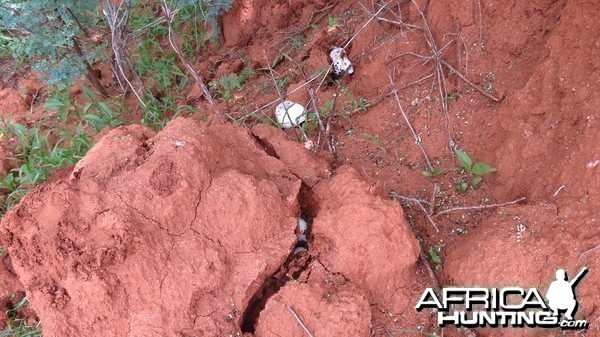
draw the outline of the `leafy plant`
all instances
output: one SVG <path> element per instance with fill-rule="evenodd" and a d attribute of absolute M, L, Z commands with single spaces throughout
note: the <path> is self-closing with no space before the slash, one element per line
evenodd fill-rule
<path fill-rule="evenodd" d="M 333 17 L 330 15 L 328 15 L 328 27 L 335 27 L 339 25 L 340 23 L 340 18 Z"/>
<path fill-rule="evenodd" d="M 445 169 L 441 168 L 434 168 L 434 169 L 432 172 L 426 169 L 422 171 L 422 174 L 428 177 L 436 177 L 443 173 Z"/>
<path fill-rule="evenodd" d="M 478 162 L 474 164 L 471 158 L 465 153 L 459 149 L 455 149 L 455 154 L 460 164 L 460 169 L 465 171 L 472 179 L 470 183 L 473 188 L 483 180 L 482 176 L 496 171 L 498 170 L 483 162 Z M 467 176 L 463 176 L 458 179 L 456 187 L 461 193 L 466 191 L 468 185 L 467 180 Z"/>
<path fill-rule="evenodd" d="M 209 83 L 209 87 L 217 92 L 216 96 L 222 100 L 227 101 L 231 100 L 233 92 L 237 89 L 241 89 L 243 85 L 249 78 L 251 76 L 255 74 L 253 70 L 248 68 L 244 68 L 239 74 L 233 74 L 224 76 L 217 80 L 214 80 Z"/>
<path fill-rule="evenodd" d="M 85 73 L 90 81 L 103 95 L 108 95 L 94 73 L 91 64 L 96 56 L 86 27 L 97 25 L 98 17 L 92 13 L 97 13 L 98 1 L 84 0 L 78 1 L 72 0 L 60 1 L 38 0 L 25 1 L 17 0 L 5 0 L 0 3 L 0 30 L 10 33 L 7 46 L 16 59 L 27 59 L 33 63 L 33 69 L 41 73 L 49 84 L 66 85 L 73 84 L 76 78 Z"/>
<path fill-rule="evenodd" d="M 436 270 L 441 268 L 442 260 L 439 254 L 440 250 L 446 245 L 444 244 L 437 244 L 439 245 L 432 246 L 429 248 L 428 253 L 430 259 L 433 263 Z"/>
<path fill-rule="evenodd" d="M 303 35 L 299 35 L 284 37 L 279 43 L 283 42 L 283 46 L 280 48 L 281 52 L 276 56 L 271 64 L 271 68 L 274 68 L 286 58 L 285 54 L 293 54 L 303 49 L 305 43 L 305 39 Z"/>
<path fill-rule="evenodd" d="M 74 133 L 60 132 L 57 140 L 53 143 L 38 127 L 28 128 L 18 123 L 14 123 L 9 120 L 0 125 L 0 133 L 13 144 L 12 152 L 16 154 L 14 158 L 8 158 L 11 162 L 16 163 L 17 167 L 13 169 L 4 177 L 0 179 L 0 186 L 7 192 L 0 205 L 0 215 L 2 215 L 16 204 L 34 186 L 46 180 L 53 171 L 74 164 L 85 154 L 92 144 L 90 135 L 84 132 L 81 122 Z"/>
<path fill-rule="evenodd" d="M 380 151 L 384 154 L 387 154 L 387 150 L 382 146 L 381 146 L 378 138 L 377 137 L 365 132 L 363 132 L 362 135 L 366 138 L 372 141 L 373 143 L 378 149 Z"/>
<path fill-rule="evenodd" d="M 342 91 L 346 97 L 346 107 L 351 108 L 348 110 L 352 111 L 359 110 L 366 111 L 367 109 L 366 105 L 367 101 L 364 97 L 360 97 L 357 101 L 350 92 L 348 88 L 344 87 L 343 86 Z M 348 109 L 343 109 L 346 110 Z"/>
<path fill-rule="evenodd" d="M 122 124 L 120 113 L 114 113 L 112 109 L 103 101 L 99 100 L 93 92 L 84 86 L 82 89 L 85 95 L 90 101 L 84 104 L 81 112 L 82 118 L 87 124 L 94 128 L 97 133 L 105 127 L 114 127 Z M 98 113 L 93 113 L 94 110 Z"/>
<path fill-rule="evenodd" d="M 43 106 L 46 110 L 56 111 L 62 122 L 68 122 L 70 113 L 74 115 L 79 119 L 84 121 L 86 125 L 91 126 L 95 131 L 99 131 L 105 127 L 113 127 L 122 124 L 120 113 L 114 113 L 107 103 L 100 99 L 88 88 L 84 86 L 82 88 L 84 95 L 88 101 L 80 108 L 77 102 L 72 102 L 69 89 L 52 90 L 48 99 Z"/>

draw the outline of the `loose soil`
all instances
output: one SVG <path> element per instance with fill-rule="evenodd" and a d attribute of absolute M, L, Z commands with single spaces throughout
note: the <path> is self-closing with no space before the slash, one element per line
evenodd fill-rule
<path fill-rule="evenodd" d="M 598 224 L 600 155 L 598 126 L 600 41 L 598 37 L 600 8 L 595 1 L 398 1 L 379 14 L 388 21 L 370 18 L 381 7 L 381 2 L 239 0 L 223 18 L 223 46 L 211 46 L 197 61 L 197 68 L 218 77 L 250 68 L 256 73 L 229 101 L 220 103 L 220 109 L 244 126 L 221 125 L 212 117 L 208 123 L 178 118 L 158 134 L 136 125 L 108 131 L 74 168 L 65 169 L 36 189 L 2 220 L 1 246 L 9 249 L 1 267 L 3 303 L 8 307 L 19 299 L 11 294 L 24 290 L 47 336 L 143 335 L 172 336 L 305 336 L 299 320 L 316 336 L 406 336 L 421 331 L 447 336 L 527 336 L 600 335 L 600 257 Z M 473 331 L 437 327 L 435 312 L 413 310 L 424 288 L 437 286 L 536 287 L 545 294 L 557 268 L 564 268 L 570 278 L 585 266 L 590 270 L 576 288 L 579 307 L 576 317 L 591 323 L 587 331 L 524 329 L 480 329 Z M 279 97 L 268 69 L 277 58 L 273 74 L 282 84 L 286 98 L 310 107 L 307 88 L 313 88 L 321 111 L 329 113 L 332 155 L 315 122 L 306 131 L 317 150 L 308 151 L 297 129 L 284 132 L 267 125 Z M 0 111 L 14 120 L 34 123 L 46 118 L 39 84 L 27 73 L 18 78 L 9 64 L 1 63 Z M 320 85 L 314 75 L 328 66 L 328 48 L 351 41 L 346 50 L 357 71 L 333 84 Z M 475 160 L 499 169 L 461 194 L 455 187 L 462 174 L 451 150 L 455 145 Z M 423 11 L 441 59 L 468 79 L 472 85 L 442 64 L 443 80 L 437 82 L 436 61 L 421 27 L 425 24 L 417 8 Z M 294 255 L 298 216 L 310 222 L 309 251 Z M 395 97 L 395 92 L 433 167 L 445 169 L 438 177 L 426 177 L 427 161 L 416 143 Z M 182 95 L 201 110 L 209 111 L 197 87 Z M 504 203 L 522 198 L 526 200 L 511 205 L 443 212 L 453 208 Z M 400 196 L 428 201 L 424 209 Z M 442 260 L 424 262 L 431 248 Z M 133 104 L 125 110 L 138 117 Z M 447 93 L 440 97 L 439 84 Z"/>

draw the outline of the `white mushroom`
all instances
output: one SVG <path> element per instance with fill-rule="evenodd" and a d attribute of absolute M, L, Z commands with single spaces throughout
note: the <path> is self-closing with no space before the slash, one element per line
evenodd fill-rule
<path fill-rule="evenodd" d="M 338 78 L 346 74 L 354 74 L 354 68 L 345 51 L 342 48 L 336 47 L 330 51 L 330 57 L 331 59 L 335 77 Z"/>
<path fill-rule="evenodd" d="M 277 121 L 281 126 L 282 128 L 287 129 L 297 127 L 306 120 L 306 111 L 305 107 L 300 104 L 286 100 L 278 105 L 275 112 L 276 117 Z"/>
<path fill-rule="evenodd" d="M 308 224 L 304 219 L 300 218 L 298 220 L 298 228 L 300 232 L 300 233 L 305 234 L 308 229 Z"/>

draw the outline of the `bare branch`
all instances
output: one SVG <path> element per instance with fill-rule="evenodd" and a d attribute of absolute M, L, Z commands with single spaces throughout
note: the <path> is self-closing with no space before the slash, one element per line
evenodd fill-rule
<path fill-rule="evenodd" d="M 504 97 L 498 98 L 492 95 L 481 88 L 480 87 L 469 80 L 461 73 L 444 60 L 440 59 L 440 62 L 449 70 L 455 74 L 461 79 L 480 93 L 486 97 L 493 101 L 498 102 L 502 101 Z"/>
<path fill-rule="evenodd" d="M 431 172 L 435 171 L 432 165 L 428 156 L 423 146 L 422 147 L 420 136 L 418 136 L 413 127 L 401 104 L 401 102 L 397 92 L 394 88 L 393 91 L 398 107 L 404 118 L 415 140 L 415 142 L 423 154 L 427 162 L 428 167 Z M 388 77 L 392 88 L 396 87 L 391 74 L 388 70 Z"/>
<path fill-rule="evenodd" d="M 585 255 L 599 248 L 600 248 L 600 245 L 596 245 L 596 246 L 583 252 L 579 255 L 579 259 L 580 259 Z"/>
<path fill-rule="evenodd" d="M 317 104 L 317 100 L 314 94 L 314 93 L 313 89 L 308 89 L 308 93 L 310 97 L 315 115 L 316 115 L 319 126 L 324 138 L 330 152 L 333 153 L 334 151 L 331 144 L 327 130 L 326 130 L 322 120 L 321 117 Z"/>
<path fill-rule="evenodd" d="M 163 0 L 163 7 L 162 5 L 163 12 L 168 28 L 168 39 L 171 46 L 183 65 L 194 78 L 200 87 L 203 95 L 212 107 L 214 113 L 221 122 L 225 121 L 224 116 L 220 112 L 201 76 L 190 64 L 185 58 L 179 46 L 174 39 L 173 21 L 179 10 L 172 11 L 168 6 L 166 0 Z"/>
<path fill-rule="evenodd" d="M 311 337 L 315 337 L 313 335 L 308 329 L 302 321 L 296 312 L 292 308 L 288 306 L 287 308 L 288 310 L 293 316 L 296 320 L 307 335 L 307 336 Z"/>
<path fill-rule="evenodd" d="M 523 197 L 513 201 L 502 203 L 494 204 L 490 204 L 474 206 L 458 207 L 445 210 L 441 211 L 436 214 L 435 213 L 432 217 L 434 218 L 444 214 L 461 211 L 479 210 L 492 208 L 496 208 L 515 204 L 519 203 L 527 199 Z"/>

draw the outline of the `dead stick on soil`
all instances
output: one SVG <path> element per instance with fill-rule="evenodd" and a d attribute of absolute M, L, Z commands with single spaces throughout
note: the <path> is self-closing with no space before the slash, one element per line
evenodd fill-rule
<path fill-rule="evenodd" d="M 236 122 L 238 122 L 247 118 L 250 116 L 255 114 L 281 101 L 279 100 L 281 99 L 277 99 L 267 103 L 251 112 L 236 120 Z M 309 80 L 298 87 L 289 92 L 289 94 L 295 93 L 301 89 L 314 81 L 320 77 L 320 74 L 318 74 L 309 79 Z"/>
<path fill-rule="evenodd" d="M 309 337 L 314 337 L 304 324 L 298 315 L 292 308 L 288 306 L 287 308 L 288 310 L 293 316 L 297 321 L 304 331 Z"/>
<path fill-rule="evenodd" d="M 436 232 L 440 232 L 440 231 L 436 224 L 428 212 L 421 203 L 417 203 L 418 205 L 421 209 L 425 215 L 428 220 L 432 225 L 436 231 Z"/>
<path fill-rule="evenodd" d="M 290 122 L 293 126 L 294 122 L 289 114 L 288 108 L 285 103 L 285 97 L 283 93 L 281 92 L 274 74 L 274 71 L 270 65 L 271 64 L 268 59 L 265 50 L 263 50 L 263 56 L 267 65 L 269 65 L 268 69 L 269 73 L 279 97 L 279 99 L 285 110 L 285 116 Z M 301 127 L 300 130 L 302 134 L 303 139 L 307 139 L 307 137 Z M 295 128 L 293 128 L 296 138 L 297 139 L 298 139 L 298 135 L 296 132 Z"/>
<path fill-rule="evenodd" d="M 390 195 L 392 199 L 397 200 L 397 199 L 401 199 L 410 202 L 416 203 L 423 212 L 428 220 L 432 225 L 434 229 L 438 232 L 440 232 L 435 222 L 432 218 L 430 214 L 425 208 L 423 204 L 429 205 L 431 209 L 431 205 L 429 202 L 422 200 L 414 198 L 407 197 L 399 195 L 394 192 L 393 191 Z"/>
<path fill-rule="evenodd" d="M 482 15 L 482 11 L 481 0 L 478 0 L 479 20 L 479 46 L 482 51 L 483 49 L 483 36 Z"/>
<path fill-rule="evenodd" d="M 498 98 L 485 91 L 485 90 L 480 87 L 466 78 L 461 72 L 457 70 L 444 60 L 440 59 L 440 62 L 449 70 L 455 74 L 461 79 L 480 93 L 491 100 L 496 102 L 500 102 L 505 97 Z"/>
<path fill-rule="evenodd" d="M 424 148 L 421 143 L 421 139 L 420 138 L 415 131 L 402 106 L 396 89 L 392 89 L 398 106 L 411 132 L 415 140 L 415 142 L 420 149 L 426 159 L 429 170 L 432 172 L 434 171 L 433 165 L 432 165 L 428 156 Z M 391 72 L 388 71 L 388 75 L 391 86 L 394 88 L 395 84 L 392 78 Z"/>
<path fill-rule="evenodd" d="M 592 248 L 587 250 L 588 251 L 583 252 L 579 255 L 579 259 L 580 259 L 585 255 L 599 248 L 600 248 L 600 245 L 596 245 L 596 246 Z"/>
<path fill-rule="evenodd" d="M 431 201 L 430 201 L 428 213 L 429 215 L 433 215 L 435 208 L 435 202 L 436 196 L 439 192 L 440 190 L 440 186 L 438 183 L 434 183 L 434 187 L 432 192 Z"/>
<path fill-rule="evenodd" d="M 394 200 L 400 199 L 403 200 L 407 202 L 422 203 L 427 205 L 431 204 L 428 201 L 420 199 L 399 195 L 395 192 L 391 192 L 390 195 L 390 197 Z"/>
<path fill-rule="evenodd" d="M 194 78 L 200 87 L 204 97 L 209 103 L 212 107 L 214 113 L 221 122 L 225 121 L 224 117 L 219 110 L 203 80 L 199 73 L 195 70 L 185 58 L 182 53 L 180 48 L 174 40 L 173 22 L 179 10 L 172 11 L 168 6 L 166 0 L 163 0 L 163 7 L 162 5 L 163 12 L 168 28 L 168 39 L 171 46 L 174 51 L 182 63 L 188 71 Z"/>
<path fill-rule="evenodd" d="M 327 130 L 326 130 L 322 120 L 320 114 L 317 104 L 317 102 L 313 89 L 308 89 L 308 94 L 311 100 L 314 112 L 317 118 L 318 123 L 328 148 L 331 153 L 335 152 L 334 151 L 331 144 L 328 134 Z"/>
<path fill-rule="evenodd" d="M 525 200 L 527 198 L 523 197 L 516 200 L 504 203 L 484 205 L 473 206 L 459 207 L 449 209 L 441 211 L 431 216 L 434 218 L 444 214 L 448 214 L 448 213 L 461 211 L 478 210 L 493 208 L 501 207 L 516 204 Z"/>
<path fill-rule="evenodd" d="M 111 34 L 111 43 L 114 59 L 113 66 L 117 68 L 114 71 L 115 76 L 120 84 L 122 79 L 138 100 L 142 107 L 146 107 L 145 98 L 149 93 L 138 74 L 128 56 L 127 51 L 127 43 L 129 35 L 125 36 L 125 32 L 127 25 L 131 4 L 131 0 L 125 0 L 120 2 L 116 9 L 114 2 L 107 0 L 101 0 L 103 12 L 107 20 Z M 139 89 L 135 87 L 129 78 L 124 68 L 123 62 L 126 64 L 133 80 L 134 80 Z"/>
<path fill-rule="evenodd" d="M 388 3 L 383 4 L 381 8 L 374 14 L 369 19 L 343 46 L 342 49 L 346 49 L 349 45 L 356 37 L 356 36 L 364 30 L 369 24 L 371 22 L 376 18 L 378 14 L 382 12 L 392 1 L 386 2 Z"/>

